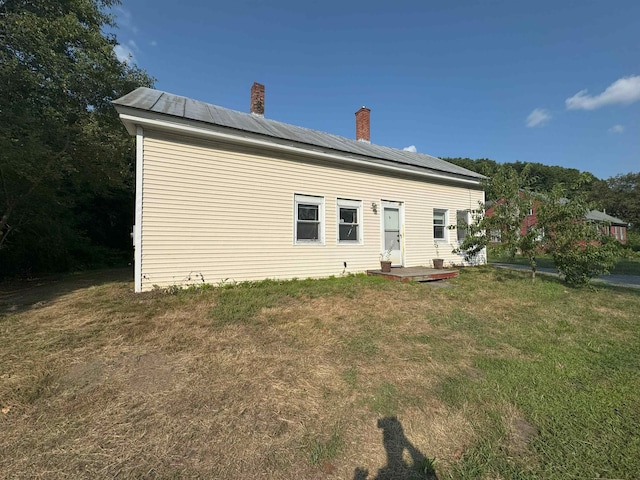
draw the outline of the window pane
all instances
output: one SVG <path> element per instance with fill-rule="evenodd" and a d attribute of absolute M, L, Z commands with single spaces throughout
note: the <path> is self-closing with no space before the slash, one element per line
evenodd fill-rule
<path fill-rule="evenodd" d="M 384 207 L 384 225 L 385 231 L 399 230 L 399 209 Z"/>
<path fill-rule="evenodd" d="M 445 230 L 446 211 L 434 209 L 433 212 L 433 217 L 434 239 L 440 240 L 445 239 L 445 233 L 444 228 Z"/>
<path fill-rule="evenodd" d="M 463 242 L 467 234 L 467 228 L 465 228 L 468 224 L 468 217 L 466 211 L 457 211 L 457 239 L 459 243 Z"/>
<path fill-rule="evenodd" d="M 339 241 L 358 241 L 358 229 L 357 225 L 339 224 Z"/>
<path fill-rule="evenodd" d="M 319 211 L 318 205 L 300 204 L 298 206 L 298 220 L 303 220 L 318 221 L 318 209 Z"/>
<path fill-rule="evenodd" d="M 304 222 L 297 222 L 297 240 L 319 240 L 319 223 L 311 222 L 308 223 Z"/>
<path fill-rule="evenodd" d="M 349 208 L 342 208 L 341 206 L 340 211 L 340 223 L 357 223 L 357 209 Z"/>

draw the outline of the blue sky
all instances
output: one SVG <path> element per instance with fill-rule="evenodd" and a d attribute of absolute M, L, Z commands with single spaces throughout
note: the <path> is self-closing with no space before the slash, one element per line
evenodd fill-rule
<path fill-rule="evenodd" d="M 250 87 L 254 80 L 265 85 L 265 117 L 352 138 L 355 134 L 355 112 L 362 104 L 371 109 L 371 142 L 396 148 L 415 147 L 417 151 L 443 157 L 490 158 L 500 162 L 529 161 L 589 171 L 601 178 L 640 170 L 640 2 L 623 0 L 597 1 L 353 1 L 203 1 L 126 0 L 113 10 L 119 25 L 117 54 L 127 56 L 157 79 L 156 88 L 240 111 L 248 111 Z"/>

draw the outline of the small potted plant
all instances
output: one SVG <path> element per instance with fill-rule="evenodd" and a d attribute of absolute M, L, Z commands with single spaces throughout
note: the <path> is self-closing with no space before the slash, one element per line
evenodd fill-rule
<path fill-rule="evenodd" d="M 385 251 L 385 252 L 380 254 L 380 259 L 381 271 L 387 273 L 391 271 L 391 263 L 392 265 L 391 258 L 391 248 L 390 248 Z"/>
<path fill-rule="evenodd" d="M 436 258 L 433 259 L 433 265 L 435 269 L 443 269 L 444 261 L 444 259 L 440 258 L 439 253 L 439 246 L 438 242 L 434 242 L 434 246 L 436 251 Z"/>

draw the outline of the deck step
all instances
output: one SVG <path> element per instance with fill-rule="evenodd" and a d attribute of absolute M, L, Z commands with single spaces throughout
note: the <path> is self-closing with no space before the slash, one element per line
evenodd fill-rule
<path fill-rule="evenodd" d="M 451 270 L 435 269 L 427 267 L 417 266 L 419 267 L 392 267 L 390 272 L 382 272 L 382 270 L 367 270 L 367 275 L 374 276 L 380 276 L 388 279 L 406 282 L 413 281 L 421 282 L 441 280 L 458 277 L 459 273 L 457 270 Z"/>

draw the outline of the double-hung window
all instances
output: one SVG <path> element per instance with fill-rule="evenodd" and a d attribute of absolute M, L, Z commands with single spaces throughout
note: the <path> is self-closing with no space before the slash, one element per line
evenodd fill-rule
<path fill-rule="evenodd" d="M 433 236 L 435 241 L 446 241 L 446 215 L 447 211 L 440 209 L 433 209 Z"/>
<path fill-rule="evenodd" d="M 468 232 L 469 220 L 469 211 L 465 210 L 460 211 L 459 209 L 456 213 L 457 223 L 457 229 L 456 227 L 457 235 L 457 239 L 458 243 L 462 243 L 464 240 Z"/>
<path fill-rule="evenodd" d="M 294 238 L 296 244 L 322 244 L 324 241 L 324 198 L 315 196 L 295 195 L 294 209 L 295 221 L 295 227 Z"/>
<path fill-rule="evenodd" d="M 337 225 L 338 243 L 351 244 L 357 244 L 362 243 L 362 202 L 357 200 L 337 199 Z"/>

